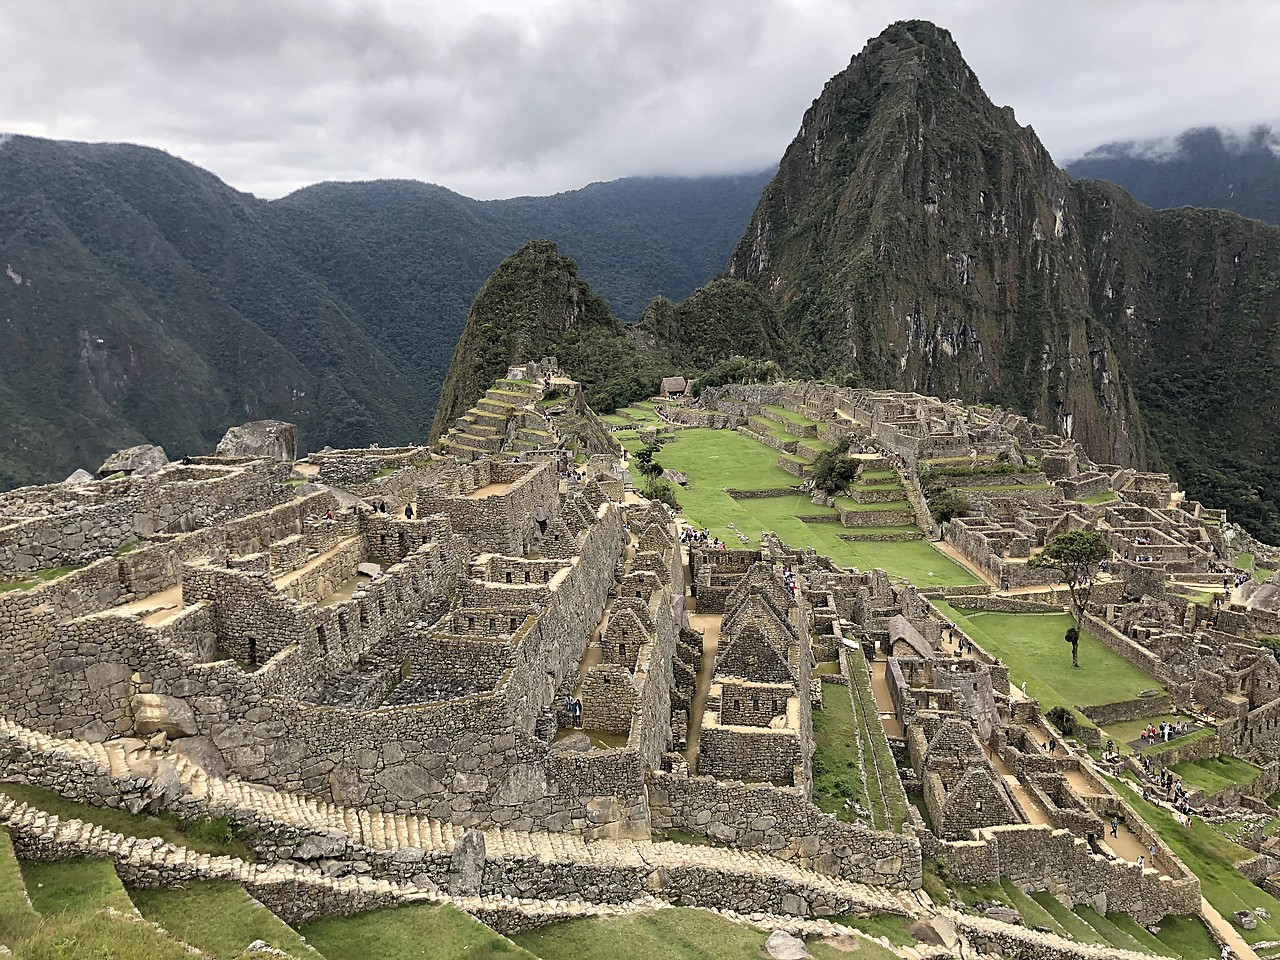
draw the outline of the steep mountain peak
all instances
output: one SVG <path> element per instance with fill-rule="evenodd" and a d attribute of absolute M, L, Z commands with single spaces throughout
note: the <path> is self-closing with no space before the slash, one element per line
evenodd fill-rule
<path fill-rule="evenodd" d="M 432 438 L 441 435 L 508 366 L 550 349 L 565 339 L 580 339 L 598 332 L 620 339 L 624 330 L 607 305 L 578 275 L 576 262 L 560 253 L 555 243 L 549 240 L 531 240 L 505 259 L 482 286 L 472 306 L 445 379 L 432 430 Z"/>

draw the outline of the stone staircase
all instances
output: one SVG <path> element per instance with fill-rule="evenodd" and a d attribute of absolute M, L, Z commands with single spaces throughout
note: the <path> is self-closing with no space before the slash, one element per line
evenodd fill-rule
<path fill-rule="evenodd" d="M 541 422 L 533 407 L 543 394 L 543 387 L 536 382 L 501 380 L 489 389 L 450 429 L 442 439 L 445 451 L 461 460 L 469 462 L 487 457 L 496 457 L 504 453 L 513 457 L 519 452 L 539 448 L 551 435 L 538 427 Z"/>
<path fill-rule="evenodd" d="M 58 767 L 81 765 L 82 775 L 89 783 L 103 773 L 118 783 L 137 785 L 146 779 L 137 772 L 170 761 L 185 794 L 170 805 L 180 812 L 184 806 L 237 821 L 288 825 L 301 831 L 344 838 L 351 846 L 387 855 L 410 847 L 428 854 L 449 854 L 468 829 L 447 822 L 375 809 L 342 806 L 244 781 L 214 777 L 182 757 L 148 749 L 135 739 L 94 743 L 52 737 L 0 718 L 0 748 L 10 745 L 59 761 Z M 613 839 L 585 840 L 577 835 L 489 827 L 484 829 L 486 861 L 507 864 L 525 860 L 603 870 L 628 869 L 646 874 L 656 871 L 705 871 L 771 885 L 789 887 L 849 904 L 863 912 L 917 915 L 921 903 L 916 893 L 856 883 L 813 871 L 755 851 L 662 841 Z M 199 863 L 200 870 L 211 869 L 207 860 Z"/>

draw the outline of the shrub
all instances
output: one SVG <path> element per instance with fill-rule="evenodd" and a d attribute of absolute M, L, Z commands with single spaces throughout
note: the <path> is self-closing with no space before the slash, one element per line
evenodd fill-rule
<path fill-rule="evenodd" d="M 1050 708 L 1045 714 L 1045 718 L 1065 736 L 1074 736 L 1079 728 L 1078 720 L 1073 712 L 1065 706 L 1060 705 Z"/>

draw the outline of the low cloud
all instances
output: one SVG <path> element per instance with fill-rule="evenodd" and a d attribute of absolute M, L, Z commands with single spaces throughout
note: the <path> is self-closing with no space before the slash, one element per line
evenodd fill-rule
<path fill-rule="evenodd" d="M 283 0 L 252 6 L 233 0 L 212 0 L 198 5 L 133 1 L 46 0 L 15 6 L 0 23 L 6 103 L 0 114 L 0 129 L 58 138 L 139 142 L 160 147 L 210 169 L 237 187 L 273 197 L 317 180 L 406 177 L 436 182 L 479 198 L 553 192 L 625 175 L 722 173 L 761 169 L 777 161 L 824 82 L 902 11 L 901 3 L 828 0 L 752 0 L 693 4 L 678 0 L 608 4 L 578 0 L 483 0 L 463 6 L 393 0 Z M 1262 2 L 1207 5 L 1146 0 L 1120 5 L 1099 0 L 1070 4 L 917 2 L 910 11 L 950 29 L 994 101 L 1013 105 L 1061 160 L 1108 141 L 1150 139 L 1202 124 L 1251 125 L 1259 93 L 1277 88 L 1280 63 L 1257 38 L 1280 26 L 1280 10 Z"/>

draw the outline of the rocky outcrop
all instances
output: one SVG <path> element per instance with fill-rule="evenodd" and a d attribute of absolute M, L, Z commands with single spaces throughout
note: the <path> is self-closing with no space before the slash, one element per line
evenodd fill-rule
<path fill-rule="evenodd" d="M 162 446 L 148 444 L 142 444 L 120 450 L 108 457 L 98 469 L 97 474 L 100 479 L 118 474 L 142 476 L 148 476 L 158 471 L 170 462 Z"/>
<path fill-rule="evenodd" d="M 265 458 L 291 463 L 297 458 L 297 425 L 278 420 L 259 420 L 232 427 L 225 434 L 215 450 L 218 456 Z"/>

